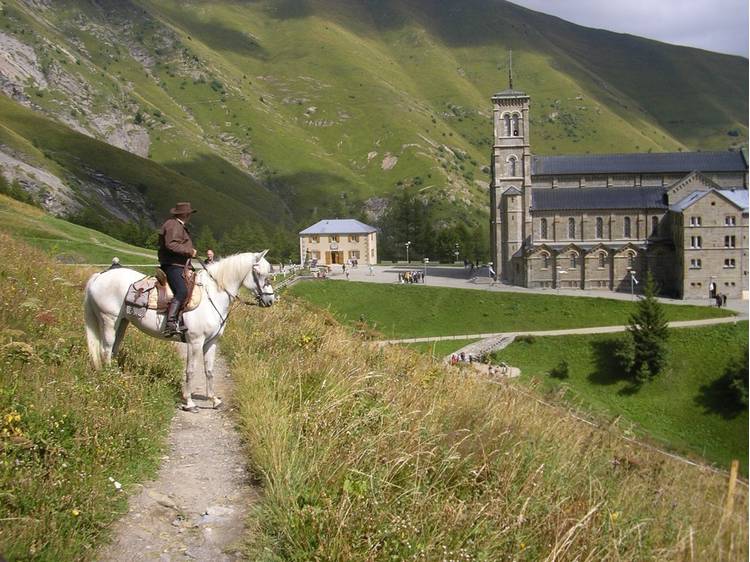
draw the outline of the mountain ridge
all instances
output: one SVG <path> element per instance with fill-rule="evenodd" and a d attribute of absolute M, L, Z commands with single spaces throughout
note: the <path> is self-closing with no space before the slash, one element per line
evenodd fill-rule
<path fill-rule="evenodd" d="M 196 2 L 184 1 L 16 0 L 3 2 L 0 41 L 8 54 L 0 63 L 0 90 L 56 128 L 54 121 L 153 162 L 152 172 L 164 180 L 141 193 L 127 174 L 113 172 L 122 189 L 144 199 L 139 212 L 152 224 L 165 213 L 183 180 L 185 193 L 215 194 L 217 208 L 198 221 L 222 233 L 247 220 L 291 232 L 327 216 L 356 216 L 375 221 L 397 189 L 412 189 L 433 202 L 437 227 L 462 222 L 471 228 L 487 220 L 488 150 L 491 142 L 490 96 L 506 83 L 508 50 L 513 49 L 515 85 L 532 96 L 532 150 L 537 154 L 738 148 L 747 144 L 747 60 L 581 26 L 500 0 L 468 0 L 460 3 L 443 0 L 279 0 Z M 50 144 L 42 121 L 9 118 L 23 110 L 1 103 L 5 134 L 0 136 L 0 152 L 35 158 L 28 146 Z M 53 165 L 45 158 L 38 165 L 56 170 L 75 193 L 81 174 L 69 157 Z M 144 167 L 143 162 L 127 159 L 129 168 Z M 95 204 L 96 212 L 112 213 Z"/>

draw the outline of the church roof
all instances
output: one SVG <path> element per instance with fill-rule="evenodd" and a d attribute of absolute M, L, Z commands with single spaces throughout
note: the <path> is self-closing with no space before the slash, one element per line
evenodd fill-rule
<path fill-rule="evenodd" d="M 707 172 L 747 172 L 748 164 L 742 152 L 716 151 L 712 152 L 643 153 L 580 155 L 546 156 L 534 156 L 532 160 L 532 175 L 600 174 L 635 173 L 687 173 L 697 170 Z"/>
<path fill-rule="evenodd" d="M 322 220 L 304 230 L 299 232 L 300 235 L 315 234 L 369 234 L 378 230 L 355 219 L 330 219 L 328 220 Z"/>
<path fill-rule="evenodd" d="M 535 189 L 532 193 L 531 211 L 567 210 L 624 209 L 666 209 L 667 205 L 664 200 L 665 188 L 647 188 L 619 187 L 607 188 L 593 187 L 591 188 L 573 188 Z"/>
<path fill-rule="evenodd" d="M 672 211 L 682 212 L 709 193 L 715 193 L 729 200 L 730 202 L 743 211 L 748 211 L 749 198 L 747 189 L 727 189 L 719 190 L 714 188 L 707 190 L 694 192 L 670 207 Z"/>

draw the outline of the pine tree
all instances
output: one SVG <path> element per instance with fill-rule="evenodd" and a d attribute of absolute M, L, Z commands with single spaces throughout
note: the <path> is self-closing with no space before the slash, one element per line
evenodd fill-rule
<path fill-rule="evenodd" d="M 656 297 L 656 284 L 650 272 L 646 280 L 643 297 L 639 302 L 636 310 L 630 317 L 628 331 L 632 341 L 633 359 L 631 369 L 631 375 L 641 382 L 647 379 L 653 379 L 663 371 L 666 366 L 668 353 L 666 344 L 668 337 L 668 326 L 663 309 Z"/>

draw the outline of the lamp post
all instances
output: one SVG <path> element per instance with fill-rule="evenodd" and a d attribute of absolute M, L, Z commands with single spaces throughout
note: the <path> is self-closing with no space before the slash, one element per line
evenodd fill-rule
<path fill-rule="evenodd" d="M 453 253 L 454 253 L 456 263 L 458 261 L 458 257 L 460 253 L 459 246 L 459 245 L 457 242 L 455 245 L 455 249 Z"/>
<path fill-rule="evenodd" d="M 627 269 L 628 272 L 630 277 L 631 293 L 631 300 L 634 300 L 634 284 L 638 283 L 637 279 L 635 278 L 635 274 L 633 268 L 629 266 Z"/>
<path fill-rule="evenodd" d="M 410 263 L 409 256 L 409 248 L 411 244 L 411 241 L 407 241 L 404 245 L 405 245 L 406 251 L 406 258 L 407 264 Z"/>
<path fill-rule="evenodd" d="M 429 258 L 425 257 L 424 259 L 423 257 L 424 268 L 423 279 L 423 283 L 425 283 L 426 278 L 427 266 L 429 262 Z"/>

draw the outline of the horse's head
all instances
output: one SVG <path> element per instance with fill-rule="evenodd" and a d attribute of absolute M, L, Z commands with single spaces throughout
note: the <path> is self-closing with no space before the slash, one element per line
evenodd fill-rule
<path fill-rule="evenodd" d="M 254 261 L 252 265 L 251 273 L 247 275 L 243 281 L 243 285 L 254 293 L 259 305 L 265 307 L 269 307 L 275 302 L 276 298 L 275 294 L 268 277 L 271 272 L 271 264 L 265 259 L 268 249 L 262 252 L 254 255 Z"/>

